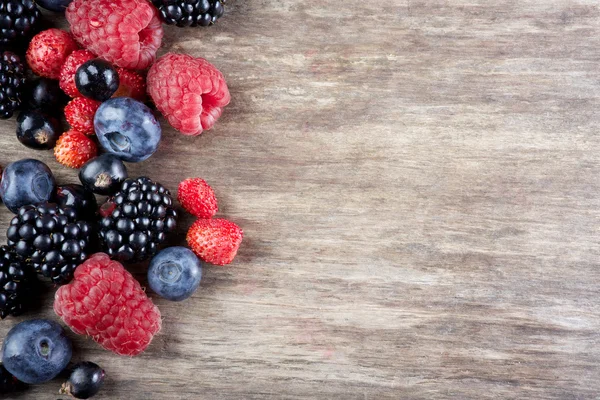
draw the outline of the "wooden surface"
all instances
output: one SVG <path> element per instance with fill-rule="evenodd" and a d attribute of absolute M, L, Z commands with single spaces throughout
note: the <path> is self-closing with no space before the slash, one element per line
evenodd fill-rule
<path fill-rule="evenodd" d="M 246 235 L 237 260 L 226 268 L 207 266 L 200 290 L 191 300 L 177 304 L 155 299 L 164 317 L 164 328 L 146 353 L 136 358 L 118 357 L 100 349 L 94 342 L 73 335 L 77 359 L 92 359 L 106 368 L 109 377 L 100 399 L 600 399 L 600 247 L 598 243 L 600 215 L 600 9 L 597 0 L 305 0 L 230 0 L 225 17 L 211 30 L 166 30 L 165 49 L 206 57 L 225 72 L 233 100 L 215 129 L 197 138 L 184 137 L 166 128 L 160 151 L 147 162 L 129 167 L 131 175 L 146 174 L 172 188 L 186 176 L 203 176 L 217 191 L 222 215 L 242 225 Z M 14 121 L 1 123 L 1 165 L 32 154 L 15 141 Z M 59 166 L 50 153 L 33 153 L 52 167 L 61 182 L 76 182 L 76 173 Z M 60 382 L 55 381 L 28 392 L 22 399 L 55 399 Z M 41 312 L 28 315 L 53 318 L 50 292 Z M 11 318 L 0 324 L 1 336 L 17 321 Z M 180 223 L 181 240 L 192 219 L 187 218 Z M 0 223 L 5 227 L 10 217 L 7 211 L 0 213 Z M 143 268 L 136 275 L 144 282 Z"/>

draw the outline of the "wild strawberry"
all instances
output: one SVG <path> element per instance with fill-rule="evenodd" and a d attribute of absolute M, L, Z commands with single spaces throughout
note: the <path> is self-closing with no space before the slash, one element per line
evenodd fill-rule
<path fill-rule="evenodd" d="M 201 178 L 188 178 L 180 183 L 178 189 L 178 200 L 185 210 L 191 214 L 200 218 L 210 218 L 214 216 L 218 210 L 218 206 L 216 197 L 212 188 Z"/>
<path fill-rule="evenodd" d="M 243 231 L 234 223 L 224 219 L 198 219 L 191 227 L 187 234 L 187 242 L 190 248 L 198 257 L 207 262 L 218 265 L 225 265 L 231 263 L 236 255 L 243 238 Z"/>
<path fill-rule="evenodd" d="M 54 152 L 57 161 L 66 166 L 72 168 L 79 168 L 88 161 L 97 155 L 97 146 L 95 142 L 83 133 L 74 130 L 70 130 L 62 134 L 55 145 Z"/>
<path fill-rule="evenodd" d="M 29 45 L 26 55 L 27 62 L 34 73 L 41 76 L 53 79 L 59 78 L 61 68 L 65 62 L 66 58 L 74 51 L 77 50 L 77 45 L 74 39 L 68 32 L 58 29 L 53 28 L 41 32 L 34 36 Z"/>
<path fill-rule="evenodd" d="M 90 99 L 82 97 L 78 97 L 70 101 L 65 107 L 64 111 L 66 119 L 72 129 L 88 135 L 94 135 L 94 116 L 96 111 L 101 104 L 100 102 Z"/>
<path fill-rule="evenodd" d="M 144 77 L 138 73 L 138 72 L 122 68 L 118 68 L 117 70 L 119 77 L 120 86 L 112 97 L 130 97 L 142 102 L 146 100 L 146 82 Z"/>

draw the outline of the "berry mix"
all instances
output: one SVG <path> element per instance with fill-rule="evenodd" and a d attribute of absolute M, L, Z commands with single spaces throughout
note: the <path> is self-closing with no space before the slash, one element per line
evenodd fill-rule
<path fill-rule="evenodd" d="M 178 212 L 170 189 L 147 177 L 129 177 L 126 162 L 136 163 L 149 159 L 161 145 L 162 133 L 158 112 L 181 134 L 194 136 L 212 128 L 231 99 L 223 74 L 207 60 L 173 52 L 156 59 L 163 35 L 163 23 L 180 27 L 212 26 L 224 13 L 224 0 L 9 0 L 0 0 L 0 120 L 17 116 L 16 138 L 27 148 L 52 151 L 61 165 L 79 170 L 80 184 L 59 185 L 47 165 L 31 157 L 8 164 L 1 174 L 0 196 L 5 207 L 15 215 L 7 228 L 7 244 L 0 247 L 0 318 L 21 315 L 36 304 L 31 299 L 50 282 L 57 287 L 53 308 L 57 316 L 76 334 L 87 335 L 104 348 L 119 355 L 134 356 L 144 351 L 161 328 L 161 312 L 126 268 L 127 263 L 148 262 L 147 279 L 151 292 L 172 302 L 188 299 L 199 287 L 202 275 L 202 261 L 217 265 L 231 264 L 241 244 L 243 232 L 235 223 L 215 216 L 219 208 L 214 190 L 201 178 L 189 178 L 180 183 L 175 197 L 182 208 L 197 218 L 186 234 L 188 247 L 162 247 L 177 227 Z M 82 399 L 94 396 L 101 388 L 106 372 L 94 362 L 70 363 L 73 351 L 70 338 L 61 324 L 47 319 L 31 319 L 18 323 L 8 333 L 2 344 L 0 370 L 0 395 L 52 380 L 62 373 L 66 380 L 58 392 Z M 65 15 L 71 30 L 40 29 L 42 14 L 37 6 Z"/>

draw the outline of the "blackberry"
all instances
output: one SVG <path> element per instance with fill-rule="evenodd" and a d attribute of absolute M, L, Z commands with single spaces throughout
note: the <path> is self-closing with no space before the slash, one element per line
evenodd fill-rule
<path fill-rule="evenodd" d="M 35 31 L 41 18 L 41 14 L 33 0 L 0 0 L 0 45 L 7 45 L 18 41 L 21 39 L 27 39 L 31 37 Z"/>
<path fill-rule="evenodd" d="M 13 218 L 7 231 L 8 245 L 13 246 L 18 257 L 29 265 L 37 272 L 58 284 L 66 283 L 70 280 L 76 267 L 86 259 L 92 230 L 90 223 L 78 219 L 76 209 L 71 207 L 63 207 L 53 203 L 45 202 L 36 206 L 30 205 L 21 207 L 17 215 Z"/>
<path fill-rule="evenodd" d="M 170 192 L 163 186 L 145 177 L 134 179 L 126 179 L 121 185 L 120 191 L 106 201 L 100 208 L 101 219 L 99 228 L 101 247 L 110 257 L 122 261 L 128 261 L 133 262 L 142 261 L 155 255 L 160 244 L 164 242 L 167 234 L 175 230 L 177 213 L 173 206 L 173 202 Z"/>
<path fill-rule="evenodd" d="M 29 267 L 19 259 L 12 249 L 7 246 L 0 246 L 0 318 L 4 319 L 9 315 L 18 316 L 24 311 L 25 305 L 28 301 L 31 293 L 32 286 L 35 280 L 35 276 Z"/>
<path fill-rule="evenodd" d="M 224 6 L 225 0 L 151 0 L 158 9 L 162 19 L 166 24 L 175 25 L 179 27 L 198 26 L 208 26 L 215 23 L 224 13 Z"/>
<path fill-rule="evenodd" d="M 6 369 L 2 363 L 0 363 L 0 395 L 5 394 L 12 393 L 21 390 L 25 387 L 24 383 L 20 381 L 9 372 Z"/>
<path fill-rule="evenodd" d="M 0 54 L 0 119 L 7 119 L 11 117 L 15 111 L 21 106 L 23 89 L 25 85 L 25 69 L 18 56 L 11 52 L 6 51 Z M 2 20 L 2 14 L 0 14 L 0 25 Z M 0 6 L 4 3 L 0 0 Z"/>

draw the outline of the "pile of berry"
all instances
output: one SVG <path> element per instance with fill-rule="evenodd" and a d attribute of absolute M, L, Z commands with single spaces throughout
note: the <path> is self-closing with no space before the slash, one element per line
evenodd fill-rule
<path fill-rule="evenodd" d="M 231 98 L 223 74 L 207 60 L 170 52 L 155 60 L 163 35 L 163 23 L 180 27 L 213 25 L 224 13 L 223 0 L 36 0 L 0 0 L 0 119 L 8 119 L 18 112 L 16 137 L 23 145 L 36 150 L 51 150 L 62 165 L 79 170 L 80 185 L 58 185 L 52 172 L 45 163 L 32 158 L 12 162 L 1 172 L 0 195 L 6 208 L 15 215 L 7 231 L 7 244 L 0 247 L 0 318 L 24 314 L 45 280 L 60 286 L 55 294 L 54 311 L 73 332 L 89 336 L 103 347 L 117 354 L 133 356 L 145 350 L 161 327 L 161 313 L 138 282 L 122 264 L 148 261 L 148 286 L 159 296 L 172 301 L 183 301 L 198 289 L 202 273 L 201 260 L 218 266 L 233 262 L 244 234 L 234 222 L 214 217 L 219 208 L 213 189 L 201 178 L 190 178 L 180 182 L 176 198 L 183 209 L 198 218 L 187 232 L 187 247 L 161 247 L 176 229 L 178 214 L 173 196 L 165 186 L 146 177 L 129 177 L 125 162 L 141 162 L 151 157 L 161 144 L 162 132 L 156 109 L 176 129 L 186 135 L 197 135 L 213 127 Z M 60 393 L 86 399 L 97 393 L 104 379 L 104 371 L 91 361 L 69 366 L 72 353 L 71 341 L 59 323 L 43 319 L 22 321 L 11 329 L 3 342 L 0 369 L 0 394 L 22 389 L 26 385 L 49 381 L 65 370 L 71 373 Z M 41 16 L 38 5 L 54 12 L 65 12 L 71 32 L 54 28 L 39 31 Z M 26 53 L 18 56 L 18 48 L 27 48 Z M 99 204 L 95 196 L 107 196 Z M 66 121 L 70 129 L 63 129 L 62 120 Z"/>

